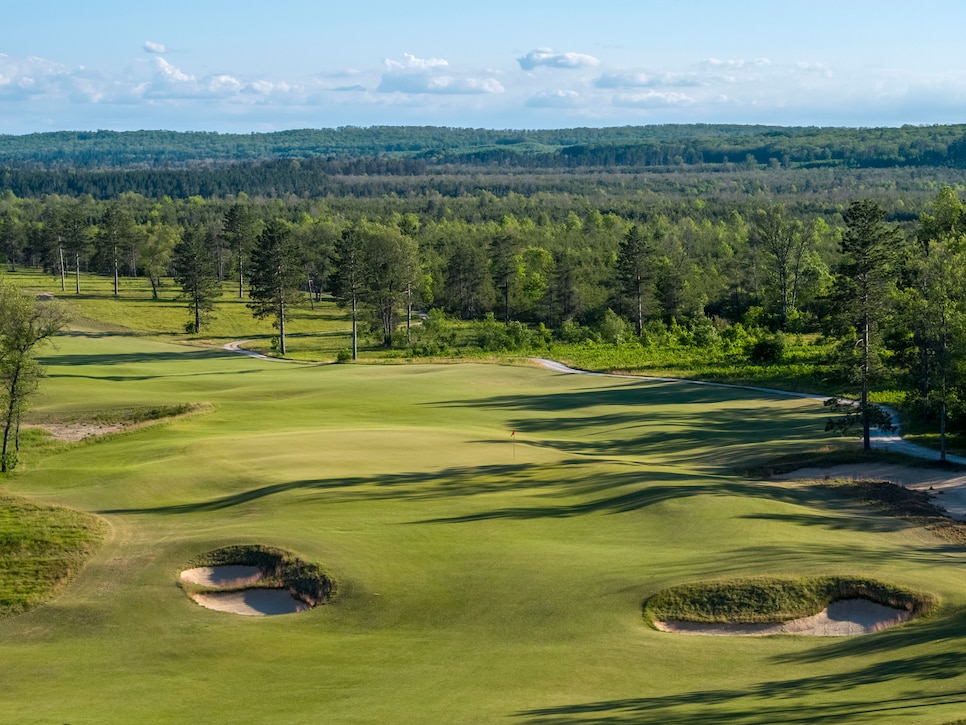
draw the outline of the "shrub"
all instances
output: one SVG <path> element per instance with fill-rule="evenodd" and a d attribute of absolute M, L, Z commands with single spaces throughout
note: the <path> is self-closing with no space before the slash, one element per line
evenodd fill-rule
<path fill-rule="evenodd" d="M 774 335 L 762 338 L 755 342 L 749 353 L 749 360 L 754 364 L 770 364 L 780 362 L 784 357 L 786 346 L 785 337 L 779 334 Z"/>

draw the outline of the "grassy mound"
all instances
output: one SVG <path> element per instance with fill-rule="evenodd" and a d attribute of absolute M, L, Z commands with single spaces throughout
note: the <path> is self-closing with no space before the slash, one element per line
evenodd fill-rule
<path fill-rule="evenodd" d="M 875 603 L 909 612 L 912 617 L 924 616 L 937 604 L 933 595 L 913 591 L 869 579 L 845 577 L 821 577 L 788 579 L 754 579 L 698 583 L 669 588 L 650 597 L 644 604 L 644 617 L 649 622 L 676 620 L 703 623 L 723 623 L 742 624 L 777 623 L 814 615 L 835 601 L 861 598 Z"/>
<path fill-rule="evenodd" d="M 23 612 L 51 598 L 54 592 L 74 576 L 105 537 L 108 528 L 102 520 L 84 513 L 64 508 L 33 505 L 19 499 L 0 496 L 0 618 Z"/>
<path fill-rule="evenodd" d="M 290 552 L 281 549 L 259 545 L 235 545 L 214 550 L 201 555 L 192 560 L 185 568 L 239 565 L 258 567 L 264 578 L 256 583 L 239 588 L 284 588 L 297 598 L 313 607 L 328 602 L 335 593 L 335 583 L 318 565 L 303 561 Z M 182 586 L 191 591 L 204 591 L 208 588 L 182 582 Z M 218 591 L 227 591 L 225 587 L 219 587 Z"/>

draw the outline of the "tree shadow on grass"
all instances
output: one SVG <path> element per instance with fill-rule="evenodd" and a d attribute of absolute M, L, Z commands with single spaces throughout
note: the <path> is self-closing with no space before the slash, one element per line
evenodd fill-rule
<path fill-rule="evenodd" d="M 838 672 L 794 679 L 773 680 L 754 685 L 745 690 L 706 690 L 669 695 L 573 704 L 518 712 L 514 715 L 534 725 L 595 725 L 628 723 L 660 723 L 664 725 L 706 725 L 722 723 L 736 723 L 742 725 L 764 725 L 774 723 L 814 723 L 839 722 L 855 718 L 889 722 L 891 717 L 914 717 L 917 711 L 966 703 L 966 689 L 947 692 L 930 692 L 919 684 L 950 680 L 962 675 L 961 665 L 965 652 L 957 651 L 893 659 L 871 664 L 849 672 Z M 895 682 L 892 699 L 882 701 L 880 691 L 866 699 L 853 696 L 848 701 L 829 702 L 831 694 L 846 693 L 887 681 Z M 920 689 L 900 690 L 900 684 Z M 818 698 L 813 702 L 802 698 Z"/>
<path fill-rule="evenodd" d="M 38 356 L 38 361 L 43 365 L 56 367 L 95 366 L 104 366 L 134 364 L 148 364 L 174 362 L 192 362 L 202 360 L 241 358 L 237 353 L 220 349 L 186 349 L 182 351 L 169 351 L 95 354 L 73 354 Z M 49 376 L 55 377 L 56 373 Z"/>
<path fill-rule="evenodd" d="M 769 484 L 728 479 L 713 481 L 698 479 L 689 472 L 677 472 L 627 465 L 616 471 L 601 470 L 601 466 L 577 459 L 565 461 L 550 467 L 543 464 L 529 463 L 450 468 L 431 472 L 422 471 L 343 478 L 297 480 L 256 487 L 210 500 L 156 507 L 102 510 L 102 514 L 184 514 L 224 510 L 274 496 L 297 491 L 314 491 L 331 503 L 392 500 L 409 501 L 460 499 L 510 491 L 536 496 L 542 503 L 531 506 L 479 511 L 411 523 L 463 523 L 480 520 L 562 518 L 593 514 L 620 514 L 679 498 L 704 495 L 769 496 Z"/>

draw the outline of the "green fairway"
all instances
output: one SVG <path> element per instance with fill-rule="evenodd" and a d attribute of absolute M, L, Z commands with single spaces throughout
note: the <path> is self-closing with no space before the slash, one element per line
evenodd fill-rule
<path fill-rule="evenodd" d="M 82 571 L 48 604 L 0 622 L 0 723 L 184 722 L 695 723 L 853 722 L 945 723 L 966 711 L 966 586 L 963 550 L 830 489 L 754 481 L 733 471 L 827 442 L 821 403 L 738 390 L 569 375 L 533 368 L 490 365 L 307 365 L 253 359 L 220 350 L 192 348 L 131 335 L 88 332 L 66 334 L 42 353 L 49 370 L 34 409 L 44 419 L 112 408 L 208 404 L 198 412 L 96 441 L 28 448 L 16 475 L 2 483 L 2 493 L 101 515 L 113 532 Z M 938 595 L 942 603 L 931 617 L 863 638 L 687 638 L 652 630 L 641 617 L 643 599 L 665 588 L 690 582 L 733 577 L 865 576 Z M 181 567 L 205 552 L 237 543 L 279 547 L 322 566 L 337 584 L 333 602 L 298 615 L 250 618 L 206 610 L 190 601 L 177 583 Z"/>

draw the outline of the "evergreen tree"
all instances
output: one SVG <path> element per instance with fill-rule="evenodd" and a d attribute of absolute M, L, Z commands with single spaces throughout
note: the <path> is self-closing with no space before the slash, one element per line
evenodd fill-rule
<path fill-rule="evenodd" d="M 250 259 L 250 286 L 248 306 L 256 318 L 273 317 L 273 327 L 278 330 L 278 350 L 281 355 L 286 355 L 285 320 L 288 309 L 299 303 L 301 296 L 301 285 L 304 275 L 301 250 L 288 224 L 277 219 L 268 223 L 258 237 Z"/>
<path fill-rule="evenodd" d="M 853 201 L 844 215 L 846 226 L 840 245 L 841 256 L 831 296 L 834 317 L 845 347 L 845 360 L 851 376 L 860 386 L 861 392 L 857 412 L 861 418 L 864 451 L 871 450 L 870 430 L 874 420 L 881 416 L 881 411 L 869 401 L 870 386 L 880 373 L 882 345 L 880 328 L 887 314 L 890 295 L 895 283 L 895 263 L 902 239 L 898 231 L 884 223 L 884 212 L 878 204 L 870 200 Z"/>
<path fill-rule="evenodd" d="M 192 331 L 196 334 L 200 333 L 203 324 L 211 319 L 215 299 L 221 295 L 221 288 L 219 283 L 214 259 L 211 252 L 212 233 L 204 227 L 196 226 L 185 231 L 180 242 L 175 247 L 173 253 L 173 268 L 176 282 L 181 286 L 182 291 L 180 297 L 188 300 L 188 307 L 193 314 Z"/>
<path fill-rule="evenodd" d="M 637 336 L 641 337 L 643 330 L 645 305 L 651 294 L 654 259 L 653 261 L 654 249 L 639 226 L 635 223 L 627 232 L 619 245 L 617 259 L 617 274 L 622 292 L 632 299 Z"/>

